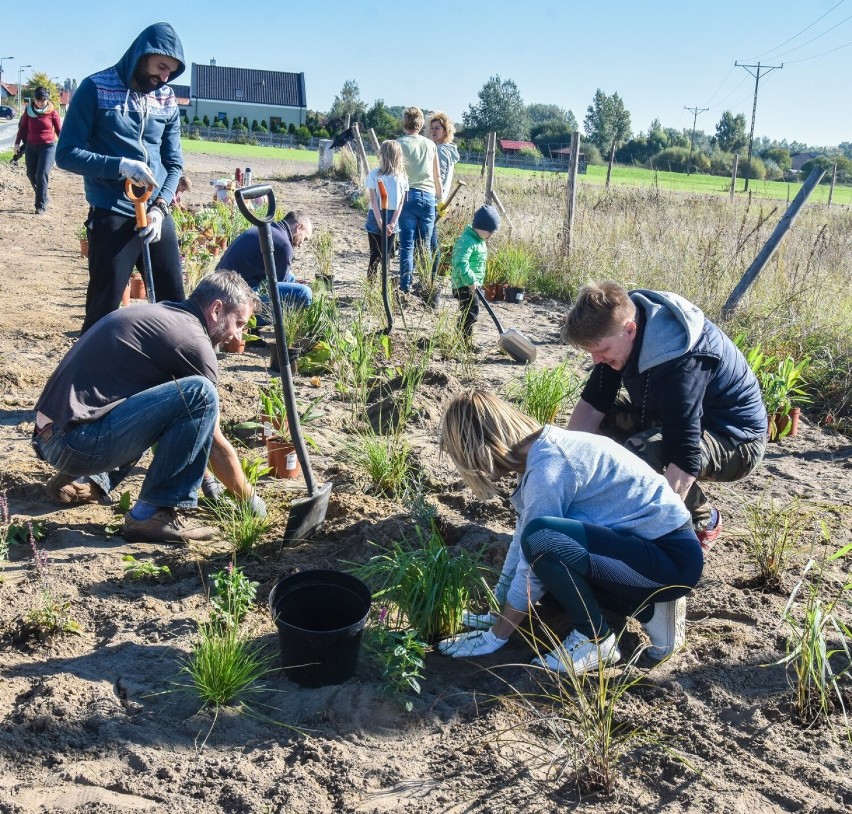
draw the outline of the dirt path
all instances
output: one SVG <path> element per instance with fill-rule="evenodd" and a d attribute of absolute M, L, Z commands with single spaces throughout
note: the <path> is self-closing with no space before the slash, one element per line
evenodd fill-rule
<path fill-rule="evenodd" d="M 544 782 L 545 766 L 521 763 L 526 744 L 546 744 L 543 730 L 520 736 L 518 711 L 493 697 L 509 694 L 501 678 L 521 681 L 521 667 L 485 672 L 477 662 L 456 662 L 429 653 L 423 691 L 410 715 L 380 695 L 379 666 L 364 656 L 357 677 L 340 686 L 305 691 L 275 673 L 253 715 L 224 712 L 214 722 L 181 687 L 180 664 L 191 648 L 198 620 L 205 618 L 205 580 L 228 561 L 225 543 L 187 550 L 128 543 L 103 531 L 113 514 L 108 505 L 61 509 L 45 500 L 42 485 L 49 471 L 29 450 L 33 404 L 49 374 L 75 338 L 82 320 L 87 272 L 74 234 L 87 212 L 79 178 L 55 171 L 48 215 L 36 218 L 24 171 L 0 164 L 0 467 L 12 514 L 45 523 L 51 576 L 82 630 L 44 644 L 19 636 L 21 619 L 39 598 L 29 550 L 14 545 L 0 583 L 0 718 L 0 813 L 23 812 L 397 812 L 548 812 L 572 808 L 578 795 L 569 782 Z M 785 674 L 770 664 L 784 652 L 778 619 L 786 597 L 754 590 L 744 556 L 742 502 L 763 492 L 794 495 L 824 505 L 835 548 L 848 540 L 852 447 L 847 439 L 805 424 L 799 437 L 773 446 L 761 471 L 734 488 L 710 487 L 728 523 L 689 607 L 689 647 L 668 664 L 648 672 L 646 686 L 626 699 L 626 718 L 649 723 L 698 773 L 652 746 L 632 751 L 616 798 L 585 798 L 579 808 L 593 812 L 840 812 L 852 810 L 852 773 L 849 745 L 824 728 L 805 731 L 789 721 Z M 314 459 L 320 480 L 334 480 L 327 527 L 317 541 L 281 550 L 273 544 L 245 564 L 263 599 L 281 574 L 367 558 L 371 541 L 388 542 L 412 527 L 402 507 L 364 493 L 341 453 L 347 408 L 335 394 L 332 377 L 323 377 L 319 392 L 299 376 L 302 397 L 326 391 L 329 414 L 315 433 L 321 449 Z M 435 363 L 427 376 L 410 433 L 450 542 L 476 547 L 486 542 L 499 566 L 513 520 L 507 505 L 477 503 L 438 457 L 434 438 L 443 405 L 460 385 L 460 372 Z M 309 179 L 274 182 L 281 207 L 307 209 L 317 225 L 333 229 L 337 248 L 336 274 L 341 301 L 359 298 L 367 257 L 361 214 L 349 206 L 341 183 Z M 265 380 L 266 349 L 223 359 L 222 398 L 225 419 L 242 420 L 253 415 L 256 385 Z M 551 302 L 530 302 L 501 312 L 535 337 L 546 364 L 566 357 L 557 339 L 560 306 Z M 518 370 L 493 351 L 494 330 L 483 314 L 475 341 L 482 347 L 481 383 L 498 392 Z M 186 162 L 194 187 L 187 201 L 200 203 L 210 196 L 209 180 L 234 173 L 234 160 L 192 154 Z M 171 566 L 172 580 L 138 583 L 122 578 L 125 553 Z M 254 179 L 304 173 L 307 165 L 254 161 Z M 274 654 L 277 644 L 264 601 L 251 620 L 259 640 Z M 529 661 L 529 648 L 515 640 L 483 666 Z M 274 508 L 287 485 L 265 481 L 263 491 Z M 632 622 L 622 640 L 628 652 L 642 641 L 640 629 Z M 425 324 L 434 316 L 421 306 L 411 306 L 410 324 Z M 298 254 L 296 272 L 311 277 L 310 255 Z M 138 472 L 128 486 L 138 490 Z"/>

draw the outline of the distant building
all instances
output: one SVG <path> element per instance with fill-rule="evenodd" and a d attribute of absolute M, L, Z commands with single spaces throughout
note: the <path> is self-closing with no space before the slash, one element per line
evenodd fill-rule
<path fill-rule="evenodd" d="M 813 159 L 823 155 L 823 153 L 809 152 L 799 152 L 791 154 L 791 169 L 796 172 L 800 172 L 804 164 Z"/>
<path fill-rule="evenodd" d="M 307 108 L 304 73 L 296 73 L 217 66 L 212 59 L 209 65 L 192 63 L 190 85 L 172 85 L 180 108 L 185 111 L 189 121 L 207 116 L 211 122 L 225 118 L 231 123 L 237 117 L 245 117 L 250 125 L 254 120 L 265 122 L 268 127 L 286 128 L 292 123 L 298 127 L 306 122 Z"/>
<path fill-rule="evenodd" d="M 17 105 L 18 91 L 18 86 L 15 84 L 3 82 L 0 85 L 0 104 L 13 106 Z"/>
<path fill-rule="evenodd" d="M 529 141 L 521 141 L 505 139 L 499 139 L 498 144 L 502 152 L 507 155 L 516 155 L 525 150 L 529 151 L 538 152 L 538 150 L 534 143 Z"/>

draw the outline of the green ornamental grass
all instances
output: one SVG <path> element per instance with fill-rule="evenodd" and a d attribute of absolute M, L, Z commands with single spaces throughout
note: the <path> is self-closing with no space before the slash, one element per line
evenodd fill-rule
<path fill-rule="evenodd" d="M 543 424 L 555 422 L 558 416 L 574 404 L 583 384 L 566 362 L 550 368 L 527 365 L 522 376 L 510 382 L 507 388 L 507 394 L 510 400 L 517 404 L 520 410 Z"/>
<path fill-rule="evenodd" d="M 372 557 L 368 562 L 353 569 L 353 573 L 372 587 L 374 599 L 388 605 L 388 623 L 394 628 L 413 629 L 423 641 L 431 642 L 442 636 L 452 635 L 460 630 L 464 610 L 470 606 L 487 605 L 496 608 L 496 602 L 484 578 L 487 569 L 482 562 L 482 552 L 472 553 L 464 549 L 452 550 L 446 546 L 434 525 L 427 538 L 414 541 L 395 541 L 389 552 Z"/>

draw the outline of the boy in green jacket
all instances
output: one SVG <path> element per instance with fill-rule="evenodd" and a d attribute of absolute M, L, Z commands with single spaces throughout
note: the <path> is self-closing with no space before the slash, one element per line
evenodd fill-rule
<path fill-rule="evenodd" d="M 487 255 L 486 240 L 500 228 L 500 216 L 496 209 L 490 206 L 483 206 L 474 213 L 472 225 L 467 225 L 453 247 L 451 283 L 454 297 L 460 301 L 459 329 L 469 342 L 472 336 L 473 326 L 479 316 L 479 305 L 475 290 L 483 284 L 486 269 Z"/>

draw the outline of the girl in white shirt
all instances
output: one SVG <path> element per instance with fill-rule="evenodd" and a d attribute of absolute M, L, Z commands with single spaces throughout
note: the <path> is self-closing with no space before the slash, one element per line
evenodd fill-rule
<path fill-rule="evenodd" d="M 382 242 L 381 227 L 382 219 L 378 180 L 382 181 L 386 189 L 388 198 L 387 229 L 389 251 L 399 229 L 398 222 L 408 188 L 408 182 L 401 148 L 395 140 L 389 140 L 382 143 L 380 150 L 380 166 L 368 174 L 365 185 L 370 197 L 370 206 L 365 225 L 369 240 L 370 256 L 368 267 L 368 279 L 375 279 L 382 257 Z"/>

